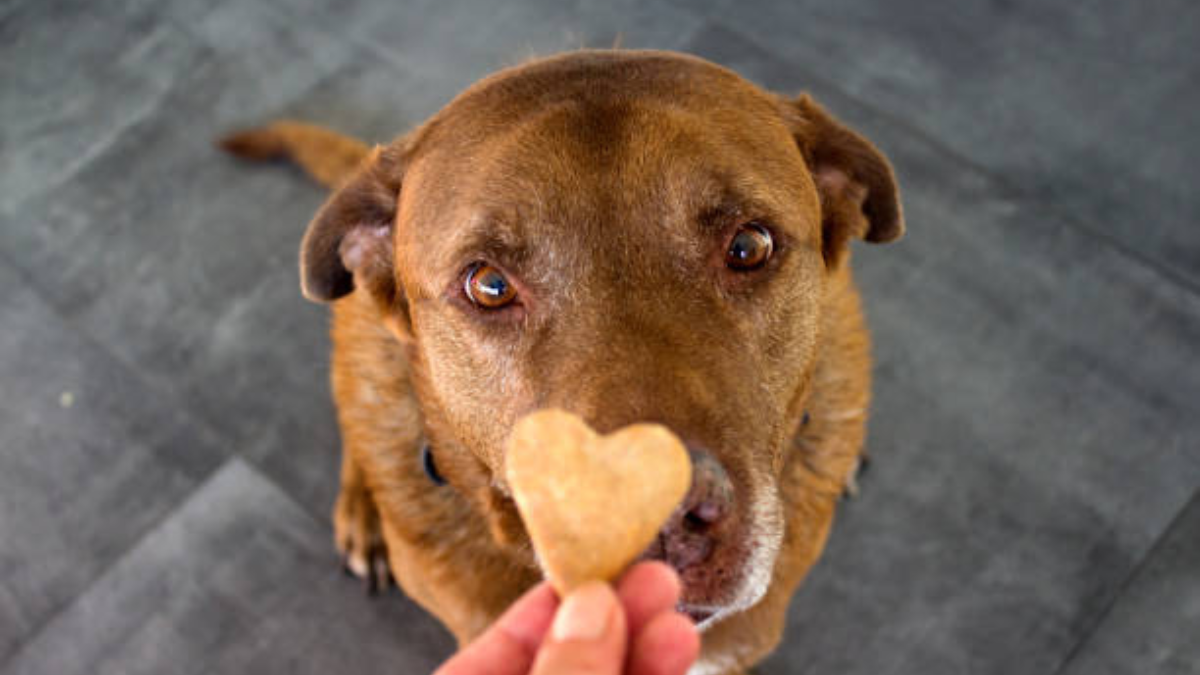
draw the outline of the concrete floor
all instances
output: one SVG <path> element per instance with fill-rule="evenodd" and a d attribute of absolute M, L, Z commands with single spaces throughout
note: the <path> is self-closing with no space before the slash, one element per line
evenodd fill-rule
<path fill-rule="evenodd" d="M 563 2 L 268 0 L 0 0 L 0 464 L 0 673 L 416 673 L 430 671 L 453 647 L 440 627 L 399 594 L 373 601 L 337 571 L 328 517 L 336 485 L 338 439 L 327 391 L 326 311 L 299 299 L 294 258 L 300 233 L 324 194 L 293 170 L 247 166 L 213 152 L 210 140 L 225 130 L 282 116 L 310 119 L 373 140 L 385 140 L 427 117 L 473 79 L 529 54 L 613 43 L 683 50 L 711 58 L 779 91 L 808 90 L 878 143 L 898 167 L 910 230 L 902 244 L 858 248 L 855 261 L 877 343 L 876 396 L 868 445 L 876 461 L 861 497 L 842 508 L 829 549 L 793 604 L 786 641 L 761 673 L 972 673 L 1021 674 L 1200 673 L 1200 135 L 1195 128 L 1200 86 L 1200 4 L 1193 2 L 772 2 L 768 0 Z"/>

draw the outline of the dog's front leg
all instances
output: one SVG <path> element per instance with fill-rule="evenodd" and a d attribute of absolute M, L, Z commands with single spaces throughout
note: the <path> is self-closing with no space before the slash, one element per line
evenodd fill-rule
<path fill-rule="evenodd" d="M 342 557 L 343 567 L 347 572 L 365 580 L 367 593 L 374 594 L 388 587 L 392 582 L 388 562 L 386 545 L 382 536 L 378 509 L 362 470 L 349 452 L 344 450 L 343 454 L 340 491 L 335 503 L 333 514 L 335 544 Z"/>

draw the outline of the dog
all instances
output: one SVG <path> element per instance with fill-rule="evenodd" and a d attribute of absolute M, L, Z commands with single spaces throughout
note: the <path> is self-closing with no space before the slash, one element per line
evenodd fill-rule
<path fill-rule="evenodd" d="M 318 127 L 287 120 L 228 136 L 221 144 L 236 156 L 259 159 L 288 157 L 334 191 L 308 227 L 300 251 L 301 288 L 309 299 L 332 304 L 332 385 L 343 442 L 341 492 L 334 509 L 335 540 L 354 572 L 377 582 L 389 575 L 465 645 L 542 576 L 503 476 L 505 438 L 517 418 L 538 408 L 557 407 L 579 414 L 602 434 L 637 421 L 663 422 L 685 440 L 695 466 L 692 490 L 645 556 L 674 565 L 683 582 L 682 607 L 702 629 L 702 653 L 693 673 L 739 673 L 770 653 L 781 637 L 789 599 L 823 549 L 838 499 L 852 482 L 861 460 L 870 391 L 869 340 L 849 263 L 849 241 L 889 242 L 903 235 L 904 223 L 893 168 L 876 148 L 805 95 L 793 98 L 770 93 L 715 64 L 693 56 L 661 51 L 586 50 L 529 61 L 475 83 L 423 124 L 387 145 L 375 148 Z"/>

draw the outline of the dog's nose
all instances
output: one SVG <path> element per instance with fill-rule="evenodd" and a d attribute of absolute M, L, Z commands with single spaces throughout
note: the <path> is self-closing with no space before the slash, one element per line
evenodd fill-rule
<path fill-rule="evenodd" d="M 692 485 L 681 506 L 672 515 L 662 529 L 659 543 L 662 547 L 661 554 L 666 562 L 679 570 L 705 562 L 711 555 L 722 525 L 727 520 L 734 508 L 734 490 L 728 474 L 718 460 L 708 452 L 694 447 L 689 447 L 692 464 Z"/>

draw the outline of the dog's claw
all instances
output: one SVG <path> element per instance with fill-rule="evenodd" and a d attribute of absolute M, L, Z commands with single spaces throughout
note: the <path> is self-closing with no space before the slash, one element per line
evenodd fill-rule
<path fill-rule="evenodd" d="M 366 565 L 366 570 L 363 576 L 367 595 L 371 597 L 375 597 L 388 591 L 394 584 L 394 579 L 390 571 L 385 549 L 381 546 L 376 546 L 370 551 Z"/>
<path fill-rule="evenodd" d="M 341 555 L 341 568 L 346 575 L 361 579 L 367 596 L 374 596 L 388 589 L 392 584 L 386 545 L 383 541 L 378 513 L 370 493 L 364 489 L 344 489 L 338 498 L 334 511 L 335 542 Z"/>
<path fill-rule="evenodd" d="M 869 456 L 864 454 L 859 456 L 853 469 L 848 477 L 842 497 L 845 500 L 852 499 L 858 496 L 861 489 L 860 484 L 860 480 L 867 474 L 871 462 Z"/>
<path fill-rule="evenodd" d="M 380 549 L 375 552 L 373 560 L 374 565 L 374 573 L 378 586 L 379 591 L 387 592 L 394 584 L 386 554 L 386 550 Z"/>

